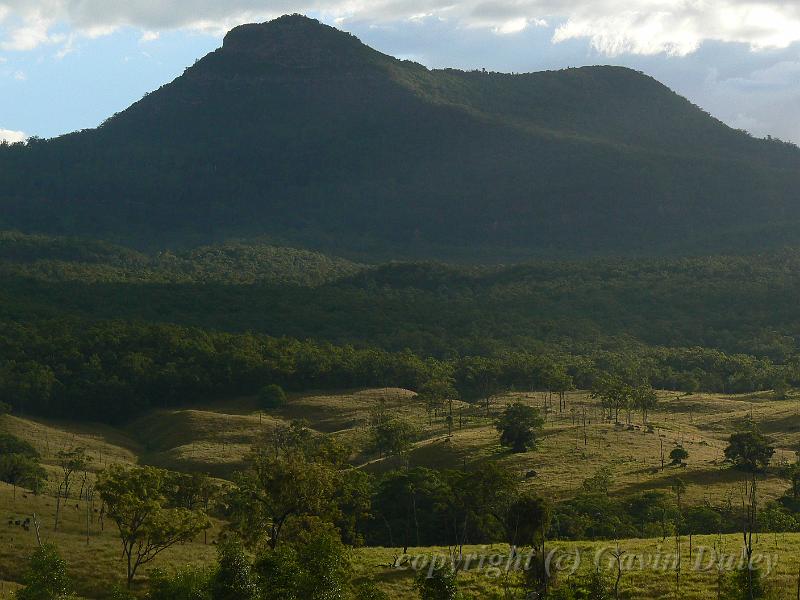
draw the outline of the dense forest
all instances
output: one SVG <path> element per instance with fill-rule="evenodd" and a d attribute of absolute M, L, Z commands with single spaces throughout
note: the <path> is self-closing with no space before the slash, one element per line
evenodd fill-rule
<path fill-rule="evenodd" d="M 7 233 L 0 236 L 0 267 L 5 283 L 0 295 L 0 399 L 23 411 L 120 421 L 154 406 L 254 393 L 266 384 L 277 383 L 290 389 L 335 389 L 389 385 L 419 390 L 429 381 L 453 379 L 466 398 L 476 398 L 504 389 L 553 389 L 552 369 L 568 374 L 570 385 L 590 389 L 599 373 L 614 372 L 633 384 L 643 381 L 664 389 L 746 392 L 800 382 L 800 361 L 793 332 L 798 329 L 792 310 L 799 290 L 797 253 L 784 251 L 770 256 L 570 263 L 541 262 L 509 267 L 466 267 L 406 263 L 366 266 L 293 249 L 238 244 L 148 255 L 100 242 Z"/>
<path fill-rule="evenodd" d="M 83 318 L 126 319 L 172 323 L 232 332 L 255 331 L 275 336 L 322 339 L 335 343 L 363 344 L 445 358 L 461 354 L 489 354 L 507 349 L 583 351 L 641 345 L 670 348 L 708 348 L 731 354 L 746 354 L 786 364 L 797 351 L 795 302 L 800 286 L 800 254 L 793 249 L 745 257 L 712 257 L 688 259 L 596 260 L 570 263 L 538 261 L 507 267 L 461 267 L 430 263 L 392 263 L 369 267 L 300 250 L 253 245 L 205 247 L 180 253 L 141 254 L 121 247 L 79 240 L 7 233 L 0 236 L 0 269 L 5 283 L 0 295 L 0 309 L 7 318 L 20 319 L 72 315 Z"/>

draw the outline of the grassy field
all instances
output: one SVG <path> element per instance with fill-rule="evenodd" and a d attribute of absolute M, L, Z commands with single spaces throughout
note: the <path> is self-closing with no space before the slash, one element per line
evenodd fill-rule
<path fill-rule="evenodd" d="M 53 532 L 57 467 L 55 456 L 60 449 L 84 446 L 92 459 L 89 478 L 110 463 L 151 464 L 179 470 L 203 470 L 223 479 L 240 467 L 253 444 L 266 443 L 274 427 L 302 418 L 317 432 L 337 436 L 357 447 L 366 439 L 369 410 L 380 402 L 393 414 L 415 423 L 420 435 L 409 456 L 410 464 L 453 469 L 495 460 L 542 494 L 555 499 L 567 497 L 601 467 L 608 467 L 613 475 L 612 493 L 624 494 L 646 489 L 667 488 L 677 474 L 688 483 L 686 502 L 721 504 L 728 498 L 738 498 L 740 475 L 722 463 L 725 438 L 750 415 L 776 440 L 776 463 L 793 460 L 800 438 L 800 403 L 795 399 L 776 401 L 768 394 L 745 396 L 694 395 L 685 397 L 662 391 L 659 409 L 650 415 L 653 432 L 642 426 L 639 415 L 634 415 L 630 426 L 606 422 L 598 405 L 584 392 L 569 393 L 564 411 L 548 410 L 545 430 L 538 451 L 514 455 L 501 448 L 492 421 L 478 407 L 455 403 L 456 427 L 449 437 L 442 417 L 429 416 L 410 391 L 395 389 L 375 389 L 336 394 L 306 394 L 293 397 L 285 408 L 262 415 L 252 397 L 184 408 L 156 411 L 120 430 L 106 426 L 6 417 L 0 418 L 0 429 L 27 440 L 38 449 L 52 477 L 44 494 L 37 497 L 0 483 L 0 597 L 8 596 L 24 570 L 24 559 L 37 544 L 34 533 L 13 524 L 37 513 L 43 538 L 58 545 L 69 564 L 82 596 L 101 599 L 113 583 L 123 580 L 124 571 L 114 525 L 107 521 L 102 532 L 98 514 L 90 510 L 88 543 L 85 502 L 67 501 L 61 530 Z M 384 588 L 398 598 L 413 598 L 410 573 L 388 567 L 396 552 L 390 549 L 363 549 L 355 552 L 358 571 L 378 578 Z M 770 581 L 788 593 L 796 587 L 800 542 L 799 535 L 763 535 L 759 537 L 758 552 L 780 555 Z M 622 584 L 629 598 L 655 598 L 674 593 L 674 571 L 635 569 L 623 576 Z M 216 523 L 205 544 L 202 539 L 167 551 L 151 566 L 170 568 L 185 564 L 211 564 L 216 556 L 213 543 L 223 524 Z M 716 574 L 685 569 L 683 598 L 712 598 Z M 466 590 L 475 598 L 490 598 L 501 591 L 503 578 L 477 573 L 461 574 Z M 631 555 L 653 554 L 661 544 L 665 553 L 674 552 L 673 540 L 622 540 L 619 545 Z M 383 459 L 355 450 L 352 462 L 374 473 L 398 466 L 397 458 Z M 667 453 L 680 442 L 690 453 L 686 467 L 661 467 L 661 447 Z M 589 568 L 601 543 L 560 543 L 567 553 L 582 552 L 581 570 Z M 773 475 L 766 477 L 760 488 L 764 499 L 783 494 L 789 483 Z M 513 394 L 498 400 L 493 410 L 512 400 L 544 407 L 544 393 Z M 726 536 L 722 543 L 731 553 L 740 551 L 739 537 Z M 717 538 L 697 538 L 694 547 L 712 547 Z M 430 554 L 437 549 L 423 549 L 409 554 Z M 497 546 L 486 552 L 506 551 Z M 585 430 L 582 416 L 588 415 Z"/>
<path fill-rule="evenodd" d="M 556 579 L 561 581 L 584 576 L 597 567 L 612 580 L 616 578 L 617 568 L 611 552 L 623 551 L 623 573 L 620 583 L 621 597 L 639 600 L 648 600 L 678 597 L 684 600 L 700 600 L 715 598 L 719 578 L 718 564 L 723 570 L 723 577 L 728 573 L 727 566 L 739 564 L 741 554 L 741 538 L 735 535 L 721 536 L 697 536 L 692 541 L 692 554 L 690 559 L 688 539 L 684 538 L 681 545 L 681 576 L 679 594 L 676 595 L 674 539 L 621 540 L 617 542 L 576 542 L 552 543 L 546 553 L 554 557 L 550 564 L 560 564 L 563 569 Z M 795 599 L 800 565 L 800 534 L 779 534 L 777 542 L 772 534 L 762 535 L 754 551 L 754 556 L 760 557 L 759 568 L 766 572 L 765 581 L 778 598 Z M 472 568 L 459 574 L 461 588 L 469 599 L 502 599 L 504 585 L 515 580 L 515 571 L 506 569 L 509 547 L 501 545 L 464 548 L 465 556 L 473 554 Z M 392 598 L 415 598 L 412 585 L 412 571 L 410 567 L 388 568 L 397 555 L 395 550 L 381 548 L 359 550 L 356 559 L 358 571 L 377 579 Z M 418 567 L 423 567 L 433 556 L 445 561 L 449 554 L 449 548 L 409 549 L 409 555 Z M 483 568 L 478 567 L 481 557 L 485 558 Z M 721 560 L 714 560 L 716 548 Z M 493 559 L 497 567 L 488 566 Z"/>

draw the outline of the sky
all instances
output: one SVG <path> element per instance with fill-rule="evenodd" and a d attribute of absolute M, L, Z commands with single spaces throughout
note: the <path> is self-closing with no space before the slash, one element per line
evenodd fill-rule
<path fill-rule="evenodd" d="M 31 136 L 48 137 L 95 126 L 149 92 L 177 77 L 187 66 L 220 45 L 225 31 L 240 23 L 265 21 L 287 13 L 303 13 L 357 35 L 362 41 L 383 52 L 434 68 L 447 67 L 523 72 L 597 64 L 613 64 L 636 68 L 653 76 L 726 123 L 761 137 L 772 136 L 800 144 L 800 0 L 479 0 L 460 2 L 441 0 L 0 0 L 0 139 L 19 141 Z"/>

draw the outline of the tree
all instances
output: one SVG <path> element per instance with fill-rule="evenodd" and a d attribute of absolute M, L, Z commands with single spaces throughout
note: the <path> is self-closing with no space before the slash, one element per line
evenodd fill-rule
<path fill-rule="evenodd" d="M 546 552 L 547 530 L 550 524 L 550 507 L 546 501 L 536 494 L 524 493 L 515 498 L 506 508 L 504 521 L 506 540 L 512 548 L 527 546 L 531 547 L 537 558 L 536 564 L 532 564 L 527 576 L 527 586 L 531 592 L 538 594 L 542 597 L 546 597 L 549 580 L 546 562 Z"/>
<path fill-rule="evenodd" d="M 289 519 L 310 516 L 331 515 L 335 510 L 334 496 L 336 472 L 330 465 L 311 461 L 302 453 L 294 452 L 276 458 L 263 450 L 255 453 L 250 459 L 248 469 L 235 475 L 236 488 L 232 490 L 228 498 L 233 524 L 247 542 L 255 546 L 263 532 L 267 533 L 269 546 L 274 549 L 279 543 L 284 527 Z"/>
<path fill-rule="evenodd" d="M 352 546 L 363 544 L 363 537 L 362 526 L 372 518 L 371 509 L 371 502 L 374 491 L 373 476 L 361 470 L 349 468 L 349 465 L 344 465 L 336 472 L 335 483 L 335 492 L 333 501 L 336 507 L 332 521 L 339 531 L 344 542 Z"/>
<path fill-rule="evenodd" d="M 258 589 L 254 579 L 251 566 L 241 541 L 237 537 L 232 537 L 221 544 L 218 548 L 218 566 L 212 578 L 210 587 L 212 600 L 252 600 L 257 597 Z"/>
<path fill-rule="evenodd" d="M 420 389 L 418 395 L 420 399 L 424 402 L 429 415 L 437 414 L 447 401 L 448 408 L 449 428 L 448 434 L 452 433 L 452 427 L 453 401 L 457 396 L 457 392 L 453 385 L 453 381 L 449 379 L 434 379 L 426 382 Z"/>
<path fill-rule="evenodd" d="M 603 408 L 609 411 L 609 417 L 613 416 L 615 422 L 619 423 L 619 411 L 631 406 L 633 394 L 632 388 L 618 376 L 603 372 L 599 375 L 595 381 L 591 391 L 591 397 L 595 399 L 599 399 Z"/>
<path fill-rule="evenodd" d="M 24 576 L 23 581 L 25 588 L 16 592 L 16 600 L 65 600 L 72 597 L 72 585 L 67 570 L 66 562 L 60 556 L 55 546 L 46 544 L 35 550 L 30 558 L 28 568 Z"/>
<path fill-rule="evenodd" d="M 206 473 L 185 473 L 169 472 L 167 476 L 166 493 L 170 506 L 184 508 L 188 510 L 201 510 L 208 515 L 211 503 L 215 500 L 219 492 L 219 488 Z M 207 529 L 204 533 L 204 542 L 207 543 Z"/>
<path fill-rule="evenodd" d="M 0 417 L 11 413 L 12 407 L 8 404 L 4 402 L 0 401 Z"/>
<path fill-rule="evenodd" d="M 749 421 L 744 429 L 731 435 L 724 451 L 725 458 L 741 469 L 750 472 L 764 471 L 768 466 L 775 450 L 766 436 L 762 434 L 755 423 Z"/>
<path fill-rule="evenodd" d="M 721 513 L 706 505 L 704 506 L 691 506 L 684 511 L 683 520 L 685 532 L 688 534 L 689 544 L 689 560 L 691 563 L 693 550 L 693 536 L 703 534 L 719 533 L 722 531 L 723 521 Z"/>
<path fill-rule="evenodd" d="M 444 517 L 442 508 L 450 498 L 451 491 L 440 472 L 420 467 L 408 469 L 400 469 L 384 473 L 378 481 L 370 504 L 375 518 L 373 522 L 378 533 L 377 540 L 381 545 L 393 547 L 402 547 L 404 555 L 410 545 L 423 546 L 433 544 L 442 539 L 441 524 Z"/>
<path fill-rule="evenodd" d="M 282 387 L 276 384 L 271 384 L 262 388 L 259 392 L 258 397 L 261 408 L 266 409 L 274 409 L 283 407 L 287 401 L 287 397 Z"/>
<path fill-rule="evenodd" d="M 677 446 L 670 452 L 669 457 L 673 465 L 679 465 L 689 457 L 689 453 L 683 446 Z"/>
<path fill-rule="evenodd" d="M 207 512 L 209 503 L 217 491 L 217 487 L 206 473 L 188 473 L 168 472 L 165 484 L 165 492 L 171 504 L 175 506 L 193 510 L 200 508 Z"/>
<path fill-rule="evenodd" d="M 722 516 L 720 513 L 709 506 L 692 506 L 687 509 L 684 516 L 685 530 L 691 535 L 711 534 L 720 532 L 723 523 Z"/>
<path fill-rule="evenodd" d="M 0 456 L 7 454 L 18 454 L 37 460 L 40 458 L 39 453 L 29 443 L 10 434 L 0 433 Z"/>
<path fill-rule="evenodd" d="M 744 545 L 744 552 L 747 563 L 742 575 L 746 580 L 748 593 L 750 600 L 756 599 L 760 583 L 759 573 L 753 566 L 752 560 L 753 554 L 753 535 L 757 526 L 758 516 L 757 473 L 767 468 L 775 450 L 770 444 L 768 439 L 760 432 L 756 423 L 748 421 L 742 431 L 736 432 L 730 436 L 728 445 L 724 452 L 726 459 L 732 461 L 736 466 L 749 474 L 749 481 L 745 478 L 743 494 L 745 513 L 741 529 Z"/>
<path fill-rule="evenodd" d="M 47 409 L 56 383 L 56 377 L 51 368 L 34 361 L 17 362 L 13 360 L 0 366 L 0 397 L 4 403 L 9 404 L 21 415 L 25 415 L 27 409 L 38 412 Z"/>
<path fill-rule="evenodd" d="M 792 514 L 783 507 L 778 504 L 769 504 L 766 509 L 761 511 L 758 518 L 763 527 L 763 531 L 770 532 L 775 534 L 775 547 L 778 548 L 778 533 L 798 531 L 798 522 Z"/>
<path fill-rule="evenodd" d="M 785 377 L 778 378 L 774 383 L 773 388 L 773 395 L 776 400 L 787 400 L 789 393 L 789 385 Z"/>
<path fill-rule="evenodd" d="M 464 399 L 483 403 L 486 416 L 490 416 L 490 411 L 496 397 L 505 387 L 502 381 L 500 364 L 498 360 L 482 357 L 467 357 L 459 361 L 456 366 L 455 373 L 456 386 L 460 394 Z"/>
<path fill-rule="evenodd" d="M 565 365 L 548 361 L 543 367 L 540 376 L 543 383 L 548 391 L 548 396 L 551 396 L 552 392 L 556 392 L 559 398 L 559 413 L 566 408 L 565 393 L 574 388 L 574 383 L 572 377 L 568 374 Z"/>
<path fill-rule="evenodd" d="M 40 490 L 42 483 L 47 477 L 46 473 L 36 460 L 28 456 L 21 454 L 0 454 L 0 480 L 12 485 L 13 491 L 13 499 L 16 499 L 16 490 L 18 486 L 27 486 L 31 489 L 36 492 Z"/>
<path fill-rule="evenodd" d="M 54 529 L 58 530 L 62 499 L 68 499 L 73 473 L 86 470 L 91 460 L 87 454 L 85 448 L 78 447 L 67 450 L 59 451 L 57 455 L 58 463 L 62 470 L 63 475 L 57 491 L 55 520 Z"/>
<path fill-rule="evenodd" d="M 487 463 L 478 470 L 467 472 L 451 472 L 447 474 L 451 491 L 447 499 L 453 531 L 452 539 L 459 548 L 459 555 L 463 550 L 463 546 L 469 538 L 470 543 L 488 542 L 501 538 L 505 533 L 506 510 L 510 501 L 518 496 L 520 484 L 518 480 L 509 470 L 502 468 L 495 463 Z"/>
<path fill-rule="evenodd" d="M 788 491 L 789 496 L 795 501 L 800 500 L 800 455 L 798 461 L 789 467 L 788 474 L 791 485 Z"/>
<path fill-rule="evenodd" d="M 372 427 L 372 448 L 382 456 L 403 455 L 409 450 L 417 434 L 416 429 L 412 424 L 404 420 L 395 418 L 389 418 L 378 423 Z"/>
<path fill-rule="evenodd" d="M 292 420 L 288 426 L 282 424 L 276 427 L 272 433 L 272 441 L 274 452 L 276 458 L 282 453 L 286 454 L 297 453 L 308 455 L 313 445 L 313 432 L 309 429 L 307 421 L 301 419 L 299 420 Z"/>
<path fill-rule="evenodd" d="M 127 470 L 119 466 L 113 466 L 100 475 L 96 488 L 107 508 L 107 514 L 117 525 L 127 565 L 127 584 L 130 589 L 139 567 L 150 562 L 163 551 L 177 544 L 189 541 L 211 524 L 203 511 L 169 507 L 167 484 L 169 480 L 168 472 L 152 467 L 139 467 Z"/>
<path fill-rule="evenodd" d="M 514 499 L 506 508 L 504 522 L 506 533 L 506 541 L 512 546 L 526 546 L 537 547 L 544 542 L 544 537 L 550 522 L 550 506 L 542 497 L 532 493 L 523 493 Z"/>
<path fill-rule="evenodd" d="M 658 403 L 658 393 L 646 382 L 632 389 L 633 400 L 632 401 L 635 408 L 641 412 L 643 422 L 647 423 L 650 411 L 654 409 Z"/>
<path fill-rule="evenodd" d="M 274 548 L 269 548 L 258 557 L 254 569 L 259 578 L 262 598 L 266 600 L 344 600 L 350 597 L 352 570 L 350 553 L 342 543 L 334 527 L 315 518 L 300 520 L 298 531 L 291 541 L 284 542 Z"/>
<path fill-rule="evenodd" d="M 518 402 L 508 406 L 496 423 L 496 429 L 501 434 L 500 441 L 501 445 L 511 448 L 513 452 L 518 453 L 525 452 L 536 448 L 537 442 L 537 436 L 541 431 L 544 425 L 544 421 L 536 408 Z"/>
<path fill-rule="evenodd" d="M 675 536 L 676 556 L 675 568 L 676 586 L 676 596 L 680 595 L 681 572 L 682 566 L 682 553 L 681 551 L 683 519 L 683 507 L 682 500 L 687 488 L 685 483 L 681 478 L 677 477 L 672 482 L 671 487 L 676 497 L 677 512 L 675 520 L 675 527 L 674 532 Z"/>

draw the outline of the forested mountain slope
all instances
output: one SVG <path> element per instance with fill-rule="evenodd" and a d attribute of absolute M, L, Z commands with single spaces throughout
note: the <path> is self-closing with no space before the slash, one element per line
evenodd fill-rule
<path fill-rule="evenodd" d="M 0 227 L 112 239 L 144 248 L 197 245 L 236 237 L 267 236 L 275 243 L 320 248 L 359 258 L 447 258 L 493 260 L 548 255 L 703 253 L 712 250 L 738 251 L 798 241 L 800 150 L 781 142 L 755 139 L 725 126 L 648 76 L 618 67 L 595 67 L 519 75 L 429 69 L 376 52 L 349 35 L 300 16 L 287 16 L 265 24 L 238 26 L 227 35 L 222 46 L 187 69 L 183 75 L 92 130 L 0 149 Z"/>

